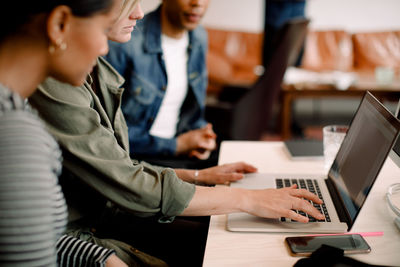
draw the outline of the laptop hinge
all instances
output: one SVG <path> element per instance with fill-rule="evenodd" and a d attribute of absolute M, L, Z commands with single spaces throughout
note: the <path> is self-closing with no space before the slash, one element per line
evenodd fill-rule
<path fill-rule="evenodd" d="M 333 201 L 335 207 L 340 221 L 343 222 L 347 223 L 348 227 L 348 231 L 350 229 L 350 225 L 352 225 L 352 221 L 350 216 L 346 210 L 346 209 L 340 197 L 336 187 L 329 177 L 328 179 L 325 179 L 325 182 L 330 193 L 332 201 Z"/>

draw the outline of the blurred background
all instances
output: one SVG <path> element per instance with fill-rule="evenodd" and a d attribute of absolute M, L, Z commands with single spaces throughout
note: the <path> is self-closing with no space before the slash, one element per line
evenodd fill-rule
<path fill-rule="evenodd" d="M 397 104 L 395 100 L 400 90 L 400 0 L 305 0 L 304 15 L 309 21 L 308 31 L 318 35 L 307 34 L 304 44 L 310 48 L 303 47 L 297 67 L 309 71 L 323 72 L 332 71 L 343 71 L 347 73 L 368 73 L 369 83 L 360 84 L 361 90 L 379 89 L 397 92 L 378 98 L 393 112 Z M 210 0 L 208 11 L 201 24 L 209 31 L 209 65 L 210 85 L 208 91 L 208 103 L 219 103 L 221 94 L 225 96 L 231 94 L 225 88 L 236 87 L 251 88 L 266 68 L 266 64 L 263 64 L 263 44 L 266 27 L 265 23 L 267 11 L 272 2 L 289 2 L 291 1 L 253 0 Z M 289 119 L 282 119 L 282 106 L 284 93 L 280 92 L 274 101 L 273 113 L 268 118 L 264 132 L 259 139 L 266 140 L 297 138 L 321 138 L 321 127 L 328 124 L 349 124 L 360 100 L 360 96 L 338 95 L 333 98 L 334 92 L 328 97 L 305 97 L 291 98 Z M 358 76 L 342 76 L 330 77 L 327 83 L 331 86 L 333 78 L 335 87 L 326 90 L 338 90 L 336 82 L 346 85 L 340 91 L 345 91 L 358 80 Z M 160 4 L 161 0 L 146 0 L 141 2 L 145 13 L 154 9 Z M 294 84 L 294 90 L 300 91 L 308 88 L 302 79 L 300 88 L 298 80 L 292 81 L 284 79 L 281 83 Z M 377 82 L 377 70 L 380 66 L 385 68 L 381 71 L 385 77 L 389 75 L 388 81 Z M 341 61 L 341 66 L 336 63 L 329 65 L 332 60 Z M 343 37 L 349 44 L 347 51 L 344 44 Z M 312 76 L 313 81 L 323 79 Z M 388 74 L 386 67 L 394 74 Z M 286 134 L 282 124 L 286 124 Z M 345 67 L 343 62 L 347 62 Z"/>
<path fill-rule="evenodd" d="M 341 28 L 351 31 L 362 31 L 391 30 L 400 28 L 400 18 L 399 14 L 400 6 L 400 1 L 395 0 L 306 0 L 305 15 L 311 19 L 310 27 L 316 29 L 326 29 Z M 252 32 L 263 32 L 264 20 L 265 0 L 210 0 L 209 7 L 202 24 L 207 27 Z M 145 0 L 140 2 L 145 13 L 154 9 L 160 4 L 161 0 Z"/>

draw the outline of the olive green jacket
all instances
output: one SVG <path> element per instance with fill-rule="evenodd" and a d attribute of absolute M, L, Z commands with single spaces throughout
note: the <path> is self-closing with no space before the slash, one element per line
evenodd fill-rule
<path fill-rule="evenodd" d="M 85 185 L 97 192 L 106 200 L 116 204 L 121 208 L 141 217 L 156 216 L 159 221 L 170 221 L 187 207 L 194 194 L 195 186 L 185 182 L 178 178 L 172 169 L 159 167 L 139 162 L 130 158 L 127 127 L 120 107 L 121 101 L 123 78 L 103 59 L 99 57 L 97 66 L 100 83 L 97 96 L 87 80 L 83 86 L 76 87 L 48 78 L 28 101 L 39 111 L 40 116 L 44 119 L 50 132 L 57 140 L 63 150 L 63 168 Z M 80 194 L 80 201 L 91 201 Z M 66 193 L 67 202 L 70 194 Z"/>

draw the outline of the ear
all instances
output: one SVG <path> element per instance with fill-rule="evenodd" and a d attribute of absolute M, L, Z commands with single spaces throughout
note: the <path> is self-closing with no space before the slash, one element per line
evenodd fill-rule
<path fill-rule="evenodd" d="M 73 15 L 71 10 L 68 6 L 62 5 L 60 5 L 53 9 L 50 13 L 47 20 L 47 30 L 49 41 L 49 42 L 54 44 L 60 41 L 57 40 L 64 40 L 65 36 L 68 32 L 70 28 L 70 26 L 71 20 Z"/>

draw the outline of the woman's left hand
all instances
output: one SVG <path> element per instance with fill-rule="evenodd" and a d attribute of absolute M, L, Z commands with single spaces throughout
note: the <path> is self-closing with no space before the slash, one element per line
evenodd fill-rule
<path fill-rule="evenodd" d="M 230 183 L 241 179 L 244 177 L 243 173 L 250 173 L 257 172 L 257 168 L 251 165 L 244 162 L 238 162 L 234 163 L 231 163 L 204 169 L 199 171 L 197 179 L 198 182 L 209 185 L 216 184 L 230 184 Z"/>

